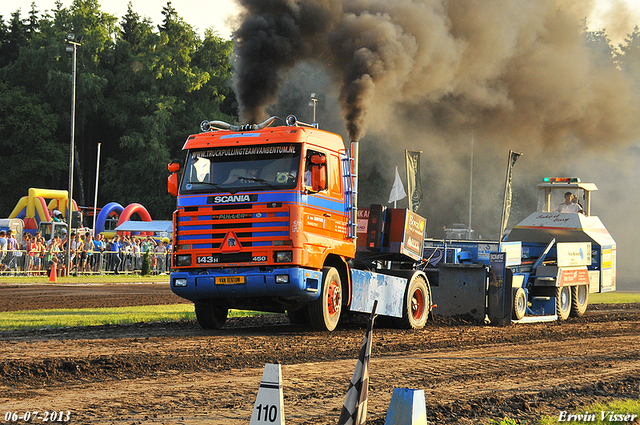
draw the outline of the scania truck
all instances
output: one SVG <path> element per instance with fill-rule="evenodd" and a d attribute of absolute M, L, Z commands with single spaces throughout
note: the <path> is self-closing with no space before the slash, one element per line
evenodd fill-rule
<path fill-rule="evenodd" d="M 427 220 L 408 210 L 377 207 L 360 211 L 361 220 L 358 227 L 357 188 L 357 141 L 347 148 L 340 136 L 297 121 L 294 116 L 288 116 L 284 125 L 272 126 L 275 116 L 260 124 L 237 126 L 218 121 L 203 121 L 200 133 L 189 136 L 183 147 L 186 157 L 182 169 L 179 163 L 169 163 L 168 191 L 177 199 L 174 223 L 172 290 L 178 295 L 194 302 L 197 321 L 204 328 L 219 328 L 224 325 L 229 309 L 286 312 L 293 322 L 310 324 L 313 329 L 332 331 L 347 312 L 371 312 L 374 301 L 378 300 L 377 313 L 403 327 L 418 328 L 424 327 L 432 307 L 430 287 L 425 273 L 411 267 L 422 255 Z"/>

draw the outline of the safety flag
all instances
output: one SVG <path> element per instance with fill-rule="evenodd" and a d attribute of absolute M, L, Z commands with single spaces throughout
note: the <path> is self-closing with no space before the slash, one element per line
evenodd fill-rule
<path fill-rule="evenodd" d="M 395 178 L 393 186 L 390 193 L 389 199 L 388 203 L 396 202 L 396 201 L 404 199 L 407 195 L 405 191 L 398 171 L 398 167 L 396 167 L 395 172 Z"/>
<path fill-rule="evenodd" d="M 500 236 L 499 240 L 501 241 L 507 226 L 510 214 L 512 197 L 512 169 L 515 164 L 517 160 L 522 154 L 514 151 L 510 150 L 506 176 L 505 187 L 503 202 L 503 207 L 500 228 Z"/>
<path fill-rule="evenodd" d="M 371 352 L 371 344 L 373 323 L 376 316 L 377 305 L 378 301 L 376 300 L 373 305 L 372 311 L 368 321 L 367 329 L 363 343 L 360 350 L 357 363 L 347 393 L 339 419 L 338 425 L 362 425 L 366 423 L 369 373 L 369 360 Z"/>
<path fill-rule="evenodd" d="M 420 172 L 420 157 L 421 151 L 414 152 L 406 150 L 405 158 L 407 178 L 407 187 L 409 195 L 409 208 L 412 212 L 417 213 L 422 201 L 423 197 Z"/>

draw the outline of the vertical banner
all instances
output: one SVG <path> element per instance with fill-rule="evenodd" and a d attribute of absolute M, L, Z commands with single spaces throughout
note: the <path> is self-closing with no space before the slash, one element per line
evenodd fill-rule
<path fill-rule="evenodd" d="M 423 196 L 421 183 L 420 166 L 420 155 L 422 151 L 415 152 L 406 150 L 406 156 L 405 160 L 406 164 L 407 183 L 409 202 L 409 209 L 416 214 L 422 202 Z"/>
<path fill-rule="evenodd" d="M 515 164 L 517 160 L 522 154 L 514 151 L 510 150 L 505 183 L 505 188 L 503 202 L 503 206 L 500 226 L 499 239 L 501 241 L 507 226 L 510 214 L 512 197 L 512 169 Z"/>

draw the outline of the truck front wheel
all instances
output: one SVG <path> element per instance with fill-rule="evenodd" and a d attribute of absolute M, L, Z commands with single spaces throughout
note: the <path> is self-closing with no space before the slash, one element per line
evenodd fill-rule
<path fill-rule="evenodd" d="M 427 282 L 423 276 L 419 276 L 412 280 L 407 289 L 404 300 L 403 316 L 399 323 L 399 327 L 409 329 L 421 329 L 425 326 L 431 307 L 431 301 Z"/>
<path fill-rule="evenodd" d="M 571 296 L 572 300 L 571 307 L 571 316 L 576 317 L 582 317 L 587 309 L 589 294 L 589 285 L 580 285 L 571 287 Z"/>
<path fill-rule="evenodd" d="M 309 318 L 312 328 L 319 331 L 333 331 L 337 326 L 340 318 L 342 307 L 342 286 L 340 277 L 338 271 L 332 267 L 327 267 L 322 269 L 323 274 L 322 291 L 320 297 L 308 305 Z"/>
<path fill-rule="evenodd" d="M 227 308 L 220 307 L 210 303 L 204 303 L 195 303 L 195 311 L 198 324 L 204 329 L 221 329 L 225 323 L 227 318 L 228 310 Z"/>
<path fill-rule="evenodd" d="M 559 321 L 563 321 L 568 319 L 571 311 L 571 303 L 572 305 L 571 296 L 571 289 L 569 286 L 557 287 L 556 298 L 556 308 Z"/>

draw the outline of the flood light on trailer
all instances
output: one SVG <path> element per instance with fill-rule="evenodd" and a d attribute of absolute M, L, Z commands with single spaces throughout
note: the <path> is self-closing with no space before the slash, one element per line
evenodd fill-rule
<path fill-rule="evenodd" d="M 580 183 L 580 179 L 575 177 L 546 177 L 543 179 L 544 183 Z"/>

